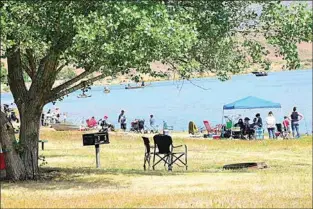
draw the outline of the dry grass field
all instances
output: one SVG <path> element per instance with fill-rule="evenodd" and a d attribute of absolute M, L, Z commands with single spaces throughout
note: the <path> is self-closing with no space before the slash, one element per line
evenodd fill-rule
<path fill-rule="evenodd" d="M 271 140 L 258 141 L 224 140 L 190 139 L 174 136 L 174 144 L 186 144 L 188 148 L 188 171 L 175 165 L 171 173 L 164 169 L 163 165 L 159 165 L 156 170 L 143 171 L 143 165 L 144 145 L 139 135 L 112 134 L 108 145 L 101 145 L 101 169 L 95 169 L 95 150 L 93 146 L 86 147 L 82 146 L 82 132 L 59 132 L 43 130 L 40 138 L 49 140 L 44 151 L 40 151 L 46 158 L 48 164 L 42 166 L 42 178 L 37 181 L 20 182 L 16 183 L 8 182 L 1 182 L 1 208 L 149 208 L 210 208 L 312 208 L 312 136 L 302 138 L 298 140 Z M 222 169 L 223 164 L 237 163 L 242 162 L 266 162 L 270 168 L 260 170 L 254 169 L 247 169 L 232 171 Z"/>

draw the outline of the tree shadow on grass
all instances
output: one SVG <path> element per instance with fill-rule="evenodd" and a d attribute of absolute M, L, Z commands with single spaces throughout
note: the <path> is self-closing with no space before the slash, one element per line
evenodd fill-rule
<path fill-rule="evenodd" d="M 55 168 L 41 168 L 40 173 L 36 180 L 26 181 L 17 182 L 13 184 L 9 181 L 4 181 L 2 185 L 2 189 L 14 189 L 14 187 L 19 188 L 26 188 L 29 190 L 70 190 L 68 189 L 82 190 L 100 188 L 110 188 L 117 189 L 126 188 L 130 185 L 127 181 L 117 180 L 112 177 L 104 177 L 100 175 L 100 173 L 90 171 L 90 173 L 87 169 Z"/>
<path fill-rule="evenodd" d="M 173 171 L 168 171 L 165 169 L 158 168 L 158 170 L 154 170 L 150 169 L 151 170 L 135 169 L 119 169 L 115 168 L 105 169 L 101 169 L 87 167 L 67 168 L 50 167 L 48 168 L 41 168 L 42 173 L 45 174 L 53 172 L 66 174 L 68 176 L 78 177 L 92 175 L 122 175 L 130 177 L 151 176 L 177 176 L 196 173 L 197 174 L 212 173 L 250 173 L 255 171 L 247 169 L 230 170 L 226 170 L 221 168 L 215 167 L 209 167 L 204 169 L 192 170 L 177 169 L 173 168 Z"/>
<path fill-rule="evenodd" d="M 80 174 L 87 175 L 118 175 L 120 174 L 128 176 L 157 176 L 182 175 L 186 172 L 180 171 L 170 172 L 164 169 L 162 170 L 147 170 L 147 171 L 136 169 L 100 169 L 87 167 L 67 168 L 49 167 L 51 168 L 43 168 L 41 169 L 43 173 L 47 173 L 55 171 L 66 173 L 68 175 Z"/>
<path fill-rule="evenodd" d="M 68 168 L 50 167 L 40 168 L 40 175 L 38 179 L 33 181 L 28 181 L 18 182 L 15 184 L 10 183 L 12 182 L 6 181 L 2 182 L 2 189 L 14 189 L 14 187 L 19 188 L 26 188 L 30 190 L 71 190 L 69 189 L 81 190 L 101 188 L 118 189 L 128 188 L 130 185 L 130 181 L 123 179 L 106 176 L 104 175 L 122 175 L 130 177 L 151 176 L 177 176 L 189 174 L 222 173 L 251 173 L 251 171 L 245 169 L 232 171 L 233 170 L 226 170 L 214 168 L 209 168 L 201 170 L 192 170 L 188 171 L 182 170 L 175 170 L 171 172 L 164 170 L 147 170 L 147 171 L 136 169 L 99 169 L 87 167 Z"/>

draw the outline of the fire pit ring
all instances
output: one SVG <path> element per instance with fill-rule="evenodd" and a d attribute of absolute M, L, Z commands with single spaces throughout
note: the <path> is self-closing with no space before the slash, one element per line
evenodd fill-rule
<path fill-rule="evenodd" d="M 261 169 L 268 168 L 267 164 L 264 162 L 248 162 L 244 163 L 240 163 L 232 164 L 228 164 L 223 166 L 223 169 L 229 170 L 240 169 L 248 168 L 253 169 Z"/>

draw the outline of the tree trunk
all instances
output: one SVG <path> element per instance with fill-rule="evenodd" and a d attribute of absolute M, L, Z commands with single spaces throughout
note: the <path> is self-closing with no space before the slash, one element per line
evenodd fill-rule
<path fill-rule="evenodd" d="M 39 172 L 38 161 L 38 145 L 40 126 L 40 119 L 43 109 L 43 105 L 35 105 L 30 102 L 26 105 L 18 106 L 20 117 L 21 122 L 20 127 L 20 142 L 23 149 L 21 157 L 25 167 L 26 174 L 28 179 L 35 179 Z"/>
<path fill-rule="evenodd" d="M 17 153 L 13 144 L 15 140 L 14 129 L 12 125 L 8 120 L 6 117 L 5 112 L 4 114 L 1 110 L 0 114 L 0 118 L 1 134 L 0 143 L 2 148 L 5 153 L 6 173 L 6 178 L 14 181 L 18 180 L 22 180 L 26 178 L 25 172 L 25 168 L 23 162 L 20 157 L 18 153 Z"/>

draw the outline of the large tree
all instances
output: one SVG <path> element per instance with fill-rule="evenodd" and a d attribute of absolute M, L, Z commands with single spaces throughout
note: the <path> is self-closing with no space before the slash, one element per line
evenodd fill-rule
<path fill-rule="evenodd" d="M 8 82 L 20 115 L 21 122 L 19 140 L 21 160 L 25 168 L 24 172 L 11 178 L 17 179 L 24 178 L 34 178 L 38 173 L 38 155 L 39 121 L 44 105 L 68 94 L 106 76 L 129 72 L 129 68 L 135 68 L 139 71 L 145 72 L 149 71 L 149 63 L 155 60 L 161 60 L 172 55 L 180 54 L 182 50 L 190 48 L 196 40 L 196 36 L 191 25 L 173 21 L 164 4 L 156 3 L 139 3 L 128 1 L 122 2 L 106 1 L 108 2 L 94 1 L 12 1 L 2 2 L 1 9 L 2 16 L 1 20 L 2 56 L 7 58 L 8 66 Z M 57 75 L 62 71 L 63 67 L 68 65 L 83 68 L 84 72 L 72 79 L 65 82 L 58 86 L 54 86 Z M 25 71 L 31 80 L 30 88 L 26 87 L 23 75 Z M 101 72 L 100 75 L 86 79 L 87 76 L 91 75 L 96 71 Z M 16 161 L 16 165 L 21 164 Z"/>
<path fill-rule="evenodd" d="M 277 32 L 265 35 L 280 51 L 280 55 L 297 60 L 298 58 L 292 50 L 285 50 L 283 42 L 288 41 L 287 30 L 293 31 L 296 24 L 283 27 L 284 23 L 276 16 L 275 7 L 280 7 L 278 3 L 259 3 L 264 9 L 261 14 L 265 17 L 259 17 L 251 7 L 252 2 L 233 1 L 176 1 L 172 0 L 162 1 L 62 1 L 25 0 L 23 1 L 4 1 L 1 5 L 1 55 L 7 58 L 8 66 L 8 82 L 20 114 L 21 122 L 19 141 L 19 154 L 14 156 L 14 163 L 10 162 L 17 172 L 11 172 L 11 179 L 35 178 L 38 173 L 38 151 L 39 121 L 44 105 L 90 84 L 95 81 L 107 76 L 114 76 L 120 73 L 129 73 L 131 69 L 135 68 L 137 72 L 148 73 L 154 76 L 162 74 L 151 70 L 150 63 L 154 61 L 160 61 L 167 63 L 183 77 L 188 79 L 194 72 L 201 72 L 208 71 L 216 73 L 222 79 L 227 79 L 228 73 L 236 73 L 246 68 L 252 63 L 259 63 L 266 69 L 270 68 L 266 57 L 267 53 L 264 47 L 255 40 L 251 39 L 251 34 L 272 31 Z M 292 13 L 296 11 L 296 16 L 306 24 L 295 28 L 302 30 L 298 33 L 291 33 L 297 41 L 311 40 L 312 22 L 307 17 L 312 18 L 312 12 L 298 6 L 287 12 Z M 82 73 L 58 86 L 53 86 L 58 74 L 68 65 L 85 69 Z M 31 80 L 31 86 L 26 88 L 24 72 Z M 276 39 L 280 34 L 285 34 L 284 39 Z M 275 22 L 274 27 L 268 27 L 270 22 Z M 95 71 L 102 74 L 92 77 Z M 1 131 L 1 137 L 6 136 Z M 295 46 L 291 44 L 288 49 Z"/>

